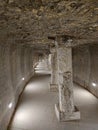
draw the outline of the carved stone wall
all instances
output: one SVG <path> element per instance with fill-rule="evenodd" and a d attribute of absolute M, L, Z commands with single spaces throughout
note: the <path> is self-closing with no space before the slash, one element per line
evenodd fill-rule
<path fill-rule="evenodd" d="M 17 45 L 8 45 L 2 44 L 4 45 L 0 45 L 0 130 L 6 130 L 7 126 L 9 122 L 15 107 L 18 100 L 18 98 L 24 87 L 27 82 L 31 77 L 33 74 L 33 60 L 36 61 L 37 57 L 34 57 L 33 53 L 32 48 L 28 47 L 25 47 Z M 9 104 L 12 103 L 12 108 L 9 108 Z"/>
<path fill-rule="evenodd" d="M 92 46 L 85 45 L 78 47 L 74 48 L 73 51 L 73 71 L 74 81 L 81 85 L 87 89 L 91 92 L 98 97 L 98 45 L 96 44 L 94 45 L 90 45 Z"/>

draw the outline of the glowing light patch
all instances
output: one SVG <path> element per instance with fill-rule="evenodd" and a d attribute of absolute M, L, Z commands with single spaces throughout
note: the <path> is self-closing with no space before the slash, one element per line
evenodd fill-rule
<path fill-rule="evenodd" d="M 92 84 L 95 88 L 96 87 L 96 83 L 93 82 Z"/>
<path fill-rule="evenodd" d="M 24 76 L 22 79 L 23 80 L 25 80 Z"/>
<path fill-rule="evenodd" d="M 13 105 L 12 101 L 11 103 L 9 103 L 8 107 L 11 109 Z"/>

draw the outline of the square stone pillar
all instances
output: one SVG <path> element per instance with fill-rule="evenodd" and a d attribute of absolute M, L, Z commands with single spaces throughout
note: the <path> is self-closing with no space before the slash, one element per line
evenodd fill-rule
<path fill-rule="evenodd" d="M 45 55 L 44 58 L 45 66 L 48 71 L 49 69 L 49 55 Z"/>
<path fill-rule="evenodd" d="M 72 52 L 70 47 L 59 47 L 57 52 L 58 58 L 58 62 L 59 78 L 59 83 L 58 81 L 59 89 L 59 103 L 55 105 L 56 114 L 58 118 L 58 120 L 62 121 L 75 120 L 80 119 L 80 113 L 76 108 L 75 106 L 74 108 L 73 95 L 73 83 L 72 68 Z"/>
<path fill-rule="evenodd" d="M 49 55 L 47 55 L 46 60 L 47 69 L 50 70 L 50 66 L 49 59 Z"/>
<path fill-rule="evenodd" d="M 58 65 L 57 52 L 56 48 L 55 48 L 51 50 L 51 77 L 50 90 L 57 91 L 58 89 Z"/>

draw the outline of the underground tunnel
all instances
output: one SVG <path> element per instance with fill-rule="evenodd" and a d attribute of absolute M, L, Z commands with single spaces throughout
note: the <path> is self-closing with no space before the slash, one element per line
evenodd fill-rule
<path fill-rule="evenodd" d="M 0 0 L 0 130 L 59 130 L 98 130 L 98 62 L 98 3 L 96 0 L 82 0 L 84 1 L 77 0 L 20 0 Z"/>

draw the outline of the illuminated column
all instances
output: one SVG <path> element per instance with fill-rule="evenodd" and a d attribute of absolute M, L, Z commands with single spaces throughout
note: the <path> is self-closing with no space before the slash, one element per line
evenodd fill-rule
<path fill-rule="evenodd" d="M 46 64 L 48 71 L 50 67 L 49 66 L 49 55 L 47 55 L 46 58 Z"/>
<path fill-rule="evenodd" d="M 51 56 L 53 55 L 49 54 L 49 61 L 48 59 L 49 63 L 49 70 L 51 73 Z"/>
<path fill-rule="evenodd" d="M 45 53 L 44 59 L 45 67 L 48 71 L 49 69 L 49 55 L 47 55 Z"/>
<path fill-rule="evenodd" d="M 58 88 L 58 65 L 57 52 L 56 48 L 52 48 L 54 49 L 51 49 L 51 79 L 50 90 L 57 90 Z"/>
<path fill-rule="evenodd" d="M 59 103 L 55 105 L 56 114 L 59 120 L 62 121 L 75 120 L 80 119 L 80 113 L 76 108 L 75 106 L 74 108 L 73 95 L 73 84 L 72 69 L 72 54 L 71 47 L 66 47 L 62 46 L 64 47 L 59 47 L 57 52 L 58 58 L 58 62 L 59 76 L 59 80 L 58 84 L 59 88 Z"/>

